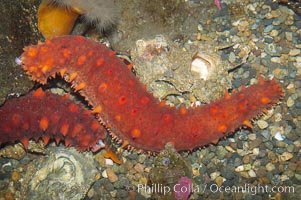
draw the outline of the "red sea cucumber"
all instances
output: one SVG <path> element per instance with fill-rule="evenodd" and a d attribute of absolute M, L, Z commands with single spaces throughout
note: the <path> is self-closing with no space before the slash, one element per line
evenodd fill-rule
<path fill-rule="evenodd" d="M 164 105 L 164 103 L 153 97 L 132 73 L 122 61 L 115 57 L 114 53 L 106 47 L 86 38 L 77 36 L 65 36 L 51 39 L 42 44 L 26 47 L 21 57 L 23 64 L 23 68 L 32 79 L 46 85 L 48 78 L 59 74 L 64 77 L 66 81 L 71 82 L 76 91 L 83 95 L 112 133 L 122 140 L 124 145 L 128 144 L 139 149 L 156 152 L 163 149 L 166 143 L 171 142 L 177 150 L 191 150 L 197 147 L 216 142 L 221 138 L 229 134 L 242 125 L 251 126 L 249 121 L 274 104 L 283 96 L 282 88 L 274 80 L 260 80 L 257 85 L 253 85 L 231 95 L 227 93 L 224 98 L 206 105 L 191 108 L 187 110 L 183 107 L 178 109 Z"/>
<path fill-rule="evenodd" d="M 58 144 L 60 140 L 64 140 L 66 146 L 72 145 L 81 151 L 86 150 L 97 145 L 98 140 L 105 138 L 105 130 L 93 116 L 89 110 L 87 110 L 81 106 L 73 103 L 67 96 L 63 97 L 55 95 L 48 91 L 44 93 L 41 88 L 25 96 L 18 98 L 11 99 L 5 103 L 5 105 L 0 108 L 0 143 L 21 141 L 26 148 L 29 139 L 42 139 L 46 145 L 53 137 Z"/>

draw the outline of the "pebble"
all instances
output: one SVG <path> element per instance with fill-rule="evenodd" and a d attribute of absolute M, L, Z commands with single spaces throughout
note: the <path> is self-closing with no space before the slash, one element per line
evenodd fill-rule
<path fill-rule="evenodd" d="M 265 177 L 267 172 L 265 167 L 264 166 L 260 166 L 256 172 L 257 176 L 261 178 Z"/>
<path fill-rule="evenodd" d="M 231 52 L 228 59 L 230 63 L 234 63 L 236 59 L 236 57 L 234 53 L 235 52 Z"/>
<path fill-rule="evenodd" d="M 251 169 L 251 170 L 248 171 L 248 175 L 252 178 L 256 177 L 256 175 L 255 171 Z"/>
<path fill-rule="evenodd" d="M 222 146 L 218 146 L 217 149 L 216 154 L 218 159 L 223 159 L 227 153 L 226 149 Z"/>
<path fill-rule="evenodd" d="M 274 137 L 275 139 L 279 141 L 283 141 L 285 138 L 285 136 L 279 132 L 277 132 Z"/>
<path fill-rule="evenodd" d="M 145 166 L 139 163 L 137 163 L 134 167 L 135 170 L 139 173 L 145 172 L 144 171 Z"/>
<path fill-rule="evenodd" d="M 245 164 L 250 163 L 250 156 L 249 155 L 245 155 L 243 158 L 243 163 Z"/>
<path fill-rule="evenodd" d="M 288 107 L 292 107 L 294 104 L 295 103 L 293 98 L 290 96 L 287 101 L 286 103 Z"/>
<path fill-rule="evenodd" d="M 255 140 L 256 138 L 256 134 L 249 134 L 248 136 L 249 140 Z"/>
<path fill-rule="evenodd" d="M 260 150 L 258 149 L 260 148 L 253 148 L 253 152 L 252 150 L 253 155 L 257 155 L 255 156 L 259 155 Z"/>
<path fill-rule="evenodd" d="M 138 158 L 138 162 L 142 164 L 142 162 L 143 164 L 146 159 L 148 157 L 144 154 L 141 154 Z"/>
<path fill-rule="evenodd" d="M 301 51 L 299 50 L 301 49 L 291 49 L 289 52 L 290 57 L 291 56 L 295 56 L 299 55 Z"/>
<path fill-rule="evenodd" d="M 276 113 L 274 116 L 275 120 L 275 122 L 280 122 L 282 119 L 282 115 L 280 113 Z"/>
<path fill-rule="evenodd" d="M 20 174 L 18 172 L 14 171 L 13 170 L 11 177 L 12 181 L 18 181 L 20 178 Z"/>
<path fill-rule="evenodd" d="M 285 36 L 286 40 L 291 41 L 292 41 L 293 37 L 293 36 L 292 32 L 285 32 Z"/>
<path fill-rule="evenodd" d="M 226 165 L 228 166 L 224 166 L 221 170 L 221 176 L 227 179 L 228 180 L 233 179 L 235 176 L 235 174 L 233 170 L 235 168 L 231 165 Z"/>
<path fill-rule="evenodd" d="M 245 171 L 244 165 L 241 165 L 235 168 L 235 170 L 236 172 L 240 172 Z"/>
<path fill-rule="evenodd" d="M 105 165 L 110 166 L 114 165 L 114 162 L 110 159 L 105 159 Z"/>
<path fill-rule="evenodd" d="M 107 178 L 108 178 L 108 176 L 106 171 L 105 169 L 102 173 L 102 177 Z"/>
<path fill-rule="evenodd" d="M 281 61 L 280 57 L 272 57 L 271 60 L 272 62 L 277 63 L 281 63 Z"/>
<path fill-rule="evenodd" d="M 118 177 L 115 173 L 111 168 L 108 168 L 105 170 L 108 178 L 111 183 L 113 183 L 117 181 L 118 181 Z"/>
<path fill-rule="evenodd" d="M 268 163 L 266 166 L 266 170 L 269 171 L 273 171 L 275 169 L 275 165 L 271 163 Z"/>
<path fill-rule="evenodd" d="M 283 161 L 291 160 L 289 159 L 293 158 L 293 154 L 288 152 L 284 152 L 283 154 L 279 156 L 279 160 L 285 162 Z"/>
<path fill-rule="evenodd" d="M 266 121 L 262 120 L 258 120 L 256 123 L 260 129 L 264 129 L 268 127 L 268 123 Z"/>
<path fill-rule="evenodd" d="M 216 184 L 217 184 L 220 188 L 225 180 L 223 177 L 219 176 L 215 179 Z"/>
<path fill-rule="evenodd" d="M 210 174 L 210 176 L 211 180 L 215 180 L 219 175 L 220 177 L 220 172 L 214 172 Z"/>
<path fill-rule="evenodd" d="M 274 29 L 270 32 L 270 34 L 273 38 L 274 37 L 278 35 L 278 31 Z"/>
<path fill-rule="evenodd" d="M 236 151 L 230 146 L 225 146 L 225 149 L 229 152 L 234 153 Z"/>
<path fill-rule="evenodd" d="M 251 149 L 251 150 L 255 148 L 259 147 L 262 142 L 262 139 L 258 138 L 257 137 L 254 141 L 250 141 L 249 144 L 249 149 Z"/>
<path fill-rule="evenodd" d="M 296 58 L 296 62 L 300 63 L 301 61 L 301 56 L 297 56 Z"/>
<path fill-rule="evenodd" d="M 117 192 L 116 196 L 118 200 L 119 199 L 120 199 L 128 197 L 128 191 L 120 189 L 118 189 Z"/>
<path fill-rule="evenodd" d="M 267 33 L 271 31 L 272 29 L 273 31 L 274 26 L 273 25 L 269 25 L 265 27 L 264 32 L 265 33 Z"/>

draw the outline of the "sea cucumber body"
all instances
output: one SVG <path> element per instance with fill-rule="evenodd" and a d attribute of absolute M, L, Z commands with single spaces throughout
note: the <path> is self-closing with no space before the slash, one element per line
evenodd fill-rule
<path fill-rule="evenodd" d="M 98 121 L 91 113 L 91 111 L 87 110 L 81 106 L 73 103 L 73 101 L 67 98 L 53 94 L 48 91 L 44 93 L 41 88 L 36 91 L 18 98 L 9 99 L 0 109 L 0 144 L 9 143 L 13 143 L 20 140 L 26 148 L 29 139 L 43 139 L 46 144 L 48 143 L 50 139 L 54 139 L 58 143 L 63 140 L 66 146 L 72 145 L 80 151 L 87 150 L 97 145 L 98 140 L 105 138 L 105 131 Z"/>
<path fill-rule="evenodd" d="M 77 36 L 65 36 L 48 40 L 43 44 L 26 47 L 22 56 L 23 68 L 32 79 L 43 84 L 47 83 L 47 78 L 54 76 L 58 73 L 73 85 L 94 109 L 112 132 L 125 142 L 139 149 L 150 151 L 161 151 L 167 142 L 171 142 L 177 150 L 190 150 L 214 142 L 228 134 L 244 124 L 250 125 L 249 120 L 255 117 L 271 105 L 277 102 L 282 95 L 282 88 L 273 80 L 260 81 L 259 84 L 248 87 L 207 105 L 195 107 L 188 109 L 183 108 L 177 109 L 165 105 L 157 99 L 153 97 L 132 73 L 122 61 L 117 58 L 113 52 L 104 46 L 85 38 Z"/>

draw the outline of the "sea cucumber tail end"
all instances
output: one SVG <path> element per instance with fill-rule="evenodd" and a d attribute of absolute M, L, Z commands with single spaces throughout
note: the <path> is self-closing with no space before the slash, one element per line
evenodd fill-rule
<path fill-rule="evenodd" d="M 97 146 L 98 141 L 105 138 L 106 133 L 104 129 L 89 111 L 79 105 L 75 104 L 69 98 L 56 95 L 48 91 L 45 92 L 40 89 L 18 98 L 11 99 L 4 104 L 0 109 L 0 144 L 13 143 L 17 141 L 21 142 L 27 149 L 28 140 L 32 139 L 37 140 L 42 139 L 46 146 L 51 138 L 57 142 L 64 141 L 66 146 L 74 146 L 80 151 L 89 150 L 95 146 Z"/>

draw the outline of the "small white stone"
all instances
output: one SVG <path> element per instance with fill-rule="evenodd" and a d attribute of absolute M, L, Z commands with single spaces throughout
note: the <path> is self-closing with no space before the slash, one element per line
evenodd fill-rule
<path fill-rule="evenodd" d="M 257 176 L 256 175 L 255 171 L 251 169 L 251 170 L 248 171 L 248 175 L 253 178 Z"/>
<path fill-rule="evenodd" d="M 275 139 L 279 141 L 283 141 L 285 138 L 285 136 L 279 132 L 277 132 L 274 137 Z"/>
<path fill-rule="evenodd" d="M 272 62 L 277 63 L 281 63 L 281 61 L 280 57 L 272 57 L 271 60 Z"/>
<path fill-rule="evenodd" d="M 108 165 L 113 165 L 114 164 L 112 160 L 110 159 L 105 159 L 105 164 Z"/>
<path fill-rule="evenodd" d="M 15 59 L 15 63 L 18 65 L 22 65 L 22 61 L 20 57 L 16 57 Z"/>
<path fill-rule="evenodd" d="M 102 173 L 102 177 L 107 178 L 108 178 L 108 176 L 106 171 L 105 169 Z"/>
<path fill-rule="evenodd" d="M 245 170 L 243 165 L 241 165 L 235 168 L 236 173 L 237 172 L 241 172 Z"/>
<path fill-rule="evenodd" d="M 255 155 L 259 155 L 259 148 L 254 148 L 253 151 L 254 156 Z"/>

